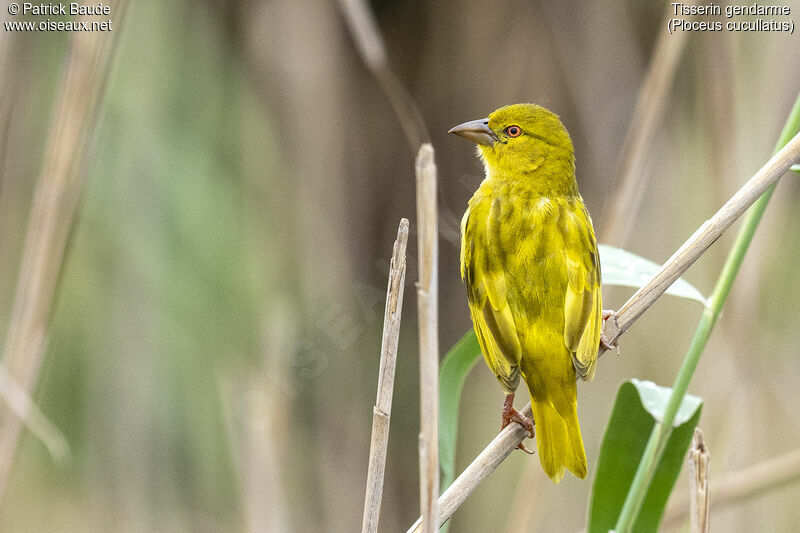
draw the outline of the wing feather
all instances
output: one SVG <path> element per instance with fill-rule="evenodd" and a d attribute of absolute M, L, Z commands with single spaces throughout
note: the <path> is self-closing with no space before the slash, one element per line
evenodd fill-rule
<path fill-rule="evenodd" d="M 564 251 L 568 282 L 565 303 L 565 317 L 564 340 L 572 354 L 573 364 L 579 377 L 587 381 L 594 378 L 600 335 L 602 327 L 601 276 L 598 252 L 590 217 L 581 203 L 568 210 L 568 215 L 560 217 L 565 244 Z"/>
<path fill-rule="evenodd" d="M 499 214 L 499 204 L 478 200 L 471 203 L 462 221 L 461 273 L 467 288 L 470 309 L 477 335 L 485 360 L 507 392 L 514 392 L 519 381 L 519 366 L 522 355 L 521 347 L 508 301 L 508 290 L 501 256 L 495 254 L 496 242 L 491 229 Z"/>

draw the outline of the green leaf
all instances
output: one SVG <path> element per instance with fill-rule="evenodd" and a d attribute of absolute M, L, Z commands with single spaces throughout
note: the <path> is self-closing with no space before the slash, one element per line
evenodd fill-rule
<path fill-rule="evenodd" d="M 797 172 L 800 172 L 800 164 L 795 164 L 790 167 L 790 170 Z"/>
<path fill-rule="evenodd" d="M 602 274 L 602 284 L 607 285 L 613 285 L 639 288 L 645 285 L 660 268 L 660 265 L 625 250 L 608 245 L 599 244 Z M 676 296 L 698 301 L 705 306 L 707 301 L 700 291 L 680 277 L 667 289 L 666 293 Z"/>
<path fill-rule="evenodd" d="M 587 531 L 591 533 L 607 533 L 614 528 L 625 499 L 655 423 L 661 420 L 672 390 L 658 386 L 651 382 L 632 379 L 622 384 L 618 392 L 614 407 L 602 443 L 596 472 L 593 483 Z M 702 410 L 702 398 L 686 395 L 675 418 L 673 428 L 660 463 L 657 468 L 640 513 L 633 529 L 638 532 L 656 532 L 667 501 L 682 467 L 692 436 Z"/>
<path fill-rule="evenodd" d="M 480 347 L 474 332 L 471 328 L 458 343 L 448 352 L 443 360 L 440 370 L 439 384 L 440 390 L 439 427 L 439 459 L 442 472 L 442 479 L 441 486 L 443 491 L 450 485 L 455 478 L 455 455 L 458 425 L 459 406 L 462 389 L 467 376 L 481 355 Z"/>

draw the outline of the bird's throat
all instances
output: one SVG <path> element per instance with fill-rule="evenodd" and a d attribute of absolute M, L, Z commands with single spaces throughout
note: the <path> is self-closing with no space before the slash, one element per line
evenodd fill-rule
<path fill-rule="evenodd" d="M 570 161 L 549 160 L 543 156 L 527 161 L 523 164 L 510 165 L 501 159 L 491 160 L 487 158 L 483 158 L 486 176 L 485 183 L 490 184 L 493 189 L 503 189 L 512 194 L 530 197 L 570 197 L 578 195 L 577 183 L 575 178 L 574 165 Z"/>

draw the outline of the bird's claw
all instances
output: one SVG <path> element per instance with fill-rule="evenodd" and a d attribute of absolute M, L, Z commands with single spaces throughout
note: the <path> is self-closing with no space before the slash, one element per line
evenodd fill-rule
<path fill-rule="evenodd" d="M 607 340 L 603 335 L 601 335 L 600 340 L 600 345 L 603 349 L 607 350 L 611 350 L 616 347 L 618 349 L 619 347 L 618 342 L 610 343 Z"/>
<path fill-rule="evenodd" d="M 510 422 L 515 422 L 521 425 L 526 429 L 527 429 L 529 438 L 534 438 L 534 428 L 533 423 L 530 419 L 526 417 L 520 412 L 512 408 L 508 416 L 504 410 L 503 417 L 503 422 L 501 428 L 502 431 Z"/>
<path fill-rule="evenodd" d="M 504 402 L 502 410 L 502 419 L 501 430 L 503 429 L 512 422 L 518 423 L 528 430 L 529 436 L 530 438 L 534 438 L 534 428 L 532 420 L 525 416 L 513 407 L 514 394 L 508 394 Z"/>
<path fill-rule="evenodd" d="M 618 356 L 620 352 L 618 341 L 615 340 L 613 343 L 609 343 L 605 336 L 601 333 L 599 345 L 606 350 L 611 350 L 616 347 Z M 602 310 L 602 319 L 604 323 L 607 320 L 612 317 L 615 317 L 616 313 L 612 310 Z"/>
<path fill-rule="evenodd" d="M 525 446 L 524 442 L 520 442 L 517 447 L 517 449 L 519 449 L 526 453 L 527 454 L 532 455 L 536 452 L 530 450 Z"/>

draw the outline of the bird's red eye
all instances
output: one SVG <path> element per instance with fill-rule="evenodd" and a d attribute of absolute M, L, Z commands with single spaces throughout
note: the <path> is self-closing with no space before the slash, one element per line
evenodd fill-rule
<path fill-rule="evenodd" d="M 512 125 L 505 129 L 506 134 L 510 137 L 517 137 L 521 135 L 522 131 L 520 127 L 515 125 Z"/>

